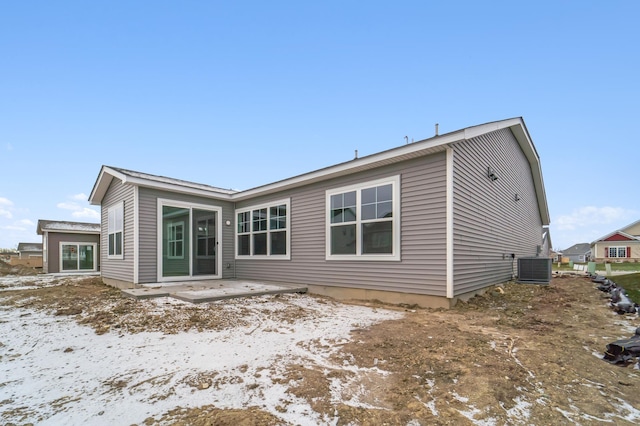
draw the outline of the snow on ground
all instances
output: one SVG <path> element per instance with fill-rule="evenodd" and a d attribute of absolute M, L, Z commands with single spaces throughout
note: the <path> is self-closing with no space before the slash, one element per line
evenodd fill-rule
<path fill-rule="evenodd" d="M 166 335 L 161 333 L 119 334 L 115 331 L 98 336 L 91 328 L 78 325 L 73 319 L 24 309 L 1 307 L 0 312 L 0 404 L 6 422 L 46 425 L 102 425 L 142 423 L 147 417 L 156 417 L 176 407 L 195 407 L 212 404 L 220 408 L 241 408 L 257 406 L 293 424 L 331 424 L 331 419 L 318 418 L 306 401 L 296 399 L 278 379 L 283 378 L 287 366 L 293 364 L 334 366 L 329 356 L 340 344 L 348 342 L 351 330 L 385 320 L 401 317 L 402 313 L 389 310 L 325 302 L 301 295 L 287 295 L 286 302 L 316 313 L 291 323 L 281 323 L 269 318 L 268 311 L 284 309 L 283 299 L 270 296 L 251 299 L 245 306 L 249 307 L 248 327 L 240 326 L 219 331 L 193 332 Z M 178 302 L 163 298 L 138 302 L 156 304 L 157 309 L 170 309 Z M 22 277 L 5 278 L 0 285 L 21 287 Z M 353 366 L 353 372 L 364 374 L 384 372 L 376 367 L 375 372 Z M 340 398 L 343 390 L 339 383 L 332 383 L 335 398 Z M 286 413 L 276 410 L 281 405 L 287 405 Z M 40 285 L 50 285 L 45 279 Z"/>

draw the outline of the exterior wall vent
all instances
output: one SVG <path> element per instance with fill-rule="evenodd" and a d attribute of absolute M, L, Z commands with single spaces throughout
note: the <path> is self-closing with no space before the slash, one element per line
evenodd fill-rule
<path fill-rule="evenodd" d="M 518 282 L 537 284 L 549 284 L 552 276 L 552 259 L 543 257 L 525 257 L 521 258 L 518 258 Z"/>

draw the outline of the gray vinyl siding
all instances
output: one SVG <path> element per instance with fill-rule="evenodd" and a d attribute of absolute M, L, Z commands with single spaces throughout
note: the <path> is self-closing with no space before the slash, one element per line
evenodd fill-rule
<path fill-rule="evenodd" d="M 101 237 L 100 242 L 101 273 L 103 277 L 128 282 L 133 282 L 134 270 L 134 259 L 136 255 L 134 251 L 134 188 L 130 185 L 123 184 L 117 179 L 113 179 L 101 203 Z M 124 200 L 123 247 L 123 259 L 108 259 L 108 209 Z"/>
<path fill-rule="evenodd" d="M 222 278 L 233 278 L 233 258 L 234 252 L 233 239 L 233 218 L 234 212 L 233 203 L 183 194 L 174 193 L 141 187 L 138 192 L 139 212 L 139 283 L 150 283 L 158 281 L 157 270 L 157 250 L 158 244 L 157 213 L 158 208 L 157 203 L 158 198 L 222 208 L 222 215 L 221 219 L 222 233 L 221 250 L 217 249 L 219 255 L 222 251 Z M 232 226 L 224 225 L 226 220 L 231 220 Z"/>
<path fill-rule="evenodd" d="M 268 259 L 264 260 L 240 259 L 236 261 L 238 279 L 269 280 L 302 284 L 402 292 L 442 296 L 446 294 L 445 242 L 446 194 L 445 170 L 446 164 L 444 152 L 429 156 L 296 189 L 290 192 L 274 194 L 237 203 L 237 209 L 287 198 L 291 199 L 290 214 L 291 260 Z M 338 261 L 325 259 L 326 190 L 387 177 L 400 175 L 401 261 Z"/>
<path fill-rule="evenodd" d="M 96 260 L 98 263 L 97 268 L 99 271 L 100 251 L 100 236 L 96 234 L 63 233 L 55 232 L 48 232 L 47 244 L 48 258 L 47 273 L 56 273 L 60 272 L 60 242 L 73 243 L 94 243 L 98 244 L 98 257 Z"/>
<path fill-rule="evenodd" d="M 477 290 L 492 284 L 508 281 L 517 271 L 517 258 L 537 255 L 537 246 L 542 244 L 542 220 L 536 198 L 530 165 L 510 130 L 504 129 L 454 144 L 454 200 L 453 204 L 454 272 L 454 296 Z M 492 182 L 487 176 L 487 167 L 493 168 L 499 178 Z M 517 193 L 519 201 L 514 200 Z M 510 258 L 513 252 L 515 259 Z"/>

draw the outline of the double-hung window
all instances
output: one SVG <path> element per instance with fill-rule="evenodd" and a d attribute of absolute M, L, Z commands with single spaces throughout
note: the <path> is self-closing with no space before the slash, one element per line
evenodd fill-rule
<path fill-rule="evenodd" d="M 113 206 L 108 209 L 108 258 L 123 259 L 123 231 L 124 209 L 124 203 L 122 202 Z"/>
<path fill-rule="evenodd" d="M 251 256 L 273 258 L 290 259 L 290 199 L 236 210 L 237 225 L 236 232 L 236 257 Z"/>
<path fill-rule="evenodd" d="M 326 258 L 332 260 L 400 260 L 400 202 L 399 198 L 400 184 L 399 176 L 387 178 L 326 191 L 327 220 L 326 229 Z"/>

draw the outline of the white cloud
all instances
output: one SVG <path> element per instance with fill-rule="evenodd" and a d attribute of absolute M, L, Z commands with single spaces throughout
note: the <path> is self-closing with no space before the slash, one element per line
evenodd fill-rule
<path fill-rule="evenodd" d="M 88 208 L 85 207 L 80 210 L 72 212 L 72 216 L 76 218 L 83 218 L 98 219 L 100 218 L 100 214 L 96 210 Z"/>
<path fill-rule="evenodd" d="M 18 223 L 23 225 L 30 226 L 35 226 L 35 223 L 29 219 L 21 219 L 23 220 L 19 220 Z"/>
<path fill-rule="evenodd" d="M 76 211 L 82 209 L 82 207 L 78 204 L 74 202 L 62 202 L 57 204 L 57 207 L 61 209 L 68 210 Z"/>
<path fill-rule="evenodd" d="M 563 250 L 577 243 L 590 243 L 606 235 L 634 222 L 640 218 L 640 212 L 633 210 L 620 207 L 602 206 L 582 206 L 569 213 L 552 218 L 551 229 L 551 237 L 555 249 Z"/>
<path fill-rule="evenodd" d="M 8 225 L 3 227 L 2 228 L 2 229 L 16 231 L 26 231 L 27 229 L 27 228 L 20 226 L 12 225 Z"/>
<path fill-rule="evenodd" d="M 631 222 L 637 214 L 637 212 L 619 207 L 612 207 L 606 206 L 602 207 L 590 206 L 585 206 L 574 210 L 571 214 L 565 215 L 555 218 L 554 223 L 558 230 L 565 231 L 572 231 L 584 228 L 599 227 L 603 225 L 619 224 L 625 221 Z"/>
<path fill-rule="evenodd" d="M 83 204 L 88 204 L 87 197 L 84 193 L 80 193 L 67 197 L 73 200 L 78 200 L 76 201 L 64 201 L 57 204 L 58 208 L 72 211 L 72 217 L 79 219 L 100 219 L 100 213 L 94 209 L 87 207 L 83 206 Z M 81 201 L 83 202 L 76 202 Z"/>
<path fill-rule="evenodd" d="M 0 197 L 0 217 L 3 217 L 8 219 L 12 219 L 13 215 L 10 209 L 13 205 L 13 202 L 6 198 L 2 197 Z"/>
<path fill-rule="evenodd" d="M 70 196 L 71 200 L 72 199 L 80 201 L 86 201 L 88 200 L 88 196 L 87 195 L 83 193 L 80 193 Z"/>

